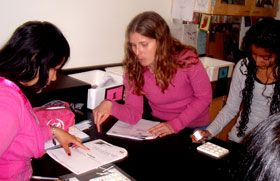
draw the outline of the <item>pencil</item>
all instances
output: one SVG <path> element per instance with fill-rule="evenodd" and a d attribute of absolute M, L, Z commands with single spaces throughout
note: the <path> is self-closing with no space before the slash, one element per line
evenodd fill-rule
<path fill-rule="evenodd" d="M 47 180 L 55 180 L 59 181 L 60 179 L 59 178 L 51 177 L 37 176 L 32 176 L 32 179 L 36 179 Z"/>

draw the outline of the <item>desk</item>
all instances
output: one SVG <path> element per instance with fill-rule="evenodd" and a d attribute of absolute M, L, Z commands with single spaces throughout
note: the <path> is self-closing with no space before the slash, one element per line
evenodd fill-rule
<path fill-rule="evenodd" d="M 42 93 L 38 94 L 31 92 L 27 92 L 27 96 L 33 107 L 41 106 L 42 105 L 50 101 L 58 99 L 61 100 L 67 101 L 69 104 L 73 102 L 74 103 L 86 103 L 87 101 L 87 92 L 90 87 L 91 89 L 91 85 L 87 83 L 69 76 L 65 75 L 61 73 L 57 73 L 57 80 L 51 84 L 45 89 L 44 89 Z"/>
<path fill-rule="evenodd" d="M 110 120 L 103 125 L 103 133 L 98 133 L 95 125 L 90 129 L 88 133 L 92 139 L 102 139 L 108 142 L 125 148 L 128 152 L 128 157 L 115 163 L 118 167 L 137 180 L 188 180 L 202 180 L 207 179 L 214 180 L 231 180 L 232 164 L 235 164 L 236 157 L 243 146 L 235 143 L 230 144 L 214 138 L 210 141 L 230 150 L 230 154 L 220 160 L 216 160 L 203 155 L 197 152 L 196 147 L 200 144 L 195 144 L 191 143 L 190 135 L 193 131 L 187 128 L 176 134 L 171 135 L 152 141 L 137 141 L 121 138 L 108 136 L 104 133 L 116 122 L 116 119 L 110 117 Z M 41 159 L 33 159 L 32 163 L 35 175 L 54 177 L 70 173 L 71 172 L 53 160 L 48 155 L 44 155 Z M 91 115 L 91 111 L 87 114 Z"/>

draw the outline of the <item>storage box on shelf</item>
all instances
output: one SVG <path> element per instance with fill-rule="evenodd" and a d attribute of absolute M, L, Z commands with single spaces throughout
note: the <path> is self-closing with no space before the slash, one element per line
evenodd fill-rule
<path fill-rule="evenodd" d="M 232 77 L 233 67 L 234 67 L 234 63 L 226 61 L 213 58 L 209 57 L 200 57 L 200 59 L 202 63 L 205 68 L 211 82 L 217 81 L 217 80 L 225 78 L 229 78 Z"/>

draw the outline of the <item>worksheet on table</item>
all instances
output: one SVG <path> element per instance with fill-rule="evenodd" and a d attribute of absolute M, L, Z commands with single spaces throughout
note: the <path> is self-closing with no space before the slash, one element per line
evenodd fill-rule
<path fill-rule="evenodd" d="M 104 140 L 99 139 L 97 140 L 96 140 L 84 143 L 85 146 L 89 148 L 89 150 L 84 150 L 81 148 L 70 148 L 71 154 L 71 156 L 68 156 L 63 148 L 56 149 L 50 150 L 47 151 L 47 154 L 55 160 L 67 168 L 71 171 L 76 174 L 80 174 L 97 168 L 103 165 L 114 162 L 121 159 L 125 158 L 127 155 L 127 151 L 123 148 L 116 146 L 104 141 Z"/>

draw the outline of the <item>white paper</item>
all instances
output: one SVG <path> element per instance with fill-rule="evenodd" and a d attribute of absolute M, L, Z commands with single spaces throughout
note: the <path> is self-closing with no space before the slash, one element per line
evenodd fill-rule
<path fill-rule="evenodd" d="M 173 0 L 172 11 L 172 17 L 175 19 L 181 19 L 187 21 L 192 21 L 193 17 L 194 0 Z"/>
<path fill-rule="evenodd" d="M 194 10 L 200 12 L 207 12 L 208 10 L 210 0 L 196 0 L 196 1 L 195 5 Z"/>
<path fill-rule="evenodd" d="M 159 124 L 159 122 L 151 121 L 143 119 L 140 119 L 137 124 L 134 125 L 118 120 L 113 126 L 107 133 L 109 135 L 116 136 L 133 139 L 138 140 L 142 140 L 155 139 L 156 137 L 148 132 L 149 129 L 158 124 Z"/>
<path fill-rule="evenodd" d="M 71 156 L 68 156 L 62 148 L 50 150 L 46 151 L 48 155 L 71 171 L 76 174 L 81 174 L 109 163 L 125 158 L 127 155 L 127 151 L 123 148 L 116 146 L 113 145 L 100 139 L 96 140 L 84 143 L 85 146 L 89 148 L 89 150 L 84 150 L 81 148 L 70 148 L 71 154 Z"/>
<path fill-rule="evenodd" d="M 89 129 L 92 125 L 92 121 L 90 120 L 85 120 L 80 122 L 76 124 L 75 123 L 75 128 L 76 128 L 82 131 Z"/>
<path fill-rule="evenodd" d="M 197 47 L 197 43 L 198 29 L 198 25 L 192 24 L 184 24 L 183 39 L 183 41 L 182 41 L 185 45 L 189 45 L 195 47 L 195 48 Z"/>
<path fill-rule="evenodd" d="M 170 30 L 173 37 L 177 39 L 181 42 L 183 42 L 183 30 L 184 28 L 181 20 L 173 19 L 173 21 L 171 25 L 170 26 Z"/>
<path fill-rule="evenodd" d="M 74 126 L 73 130 L 72 128 L 69 129 L 69 133 L 83 140 L 84 141 L 85 141 L 89 139 L 89 135 L 88 135 Z M 51 149 L 59 147 L 60 144 L 59 143 L 56 139 L 55 142 L 56 140 L 56 145 L 54 145 L 52 140 L 48 140 L 50 141 L 45 142 L 45 150 Z"/>
<path fill-rule="evenodd" d="M 183 44 L 192 46 L 196 48 L 197 47 L 198 29 L 198 25 L 196 24 L 182 24 L 182 23 L 177 21 L 173 21 L 173 22 L 170 27 L 171 32 L 173 37 L 174 37 L 183 43 Z"/>

